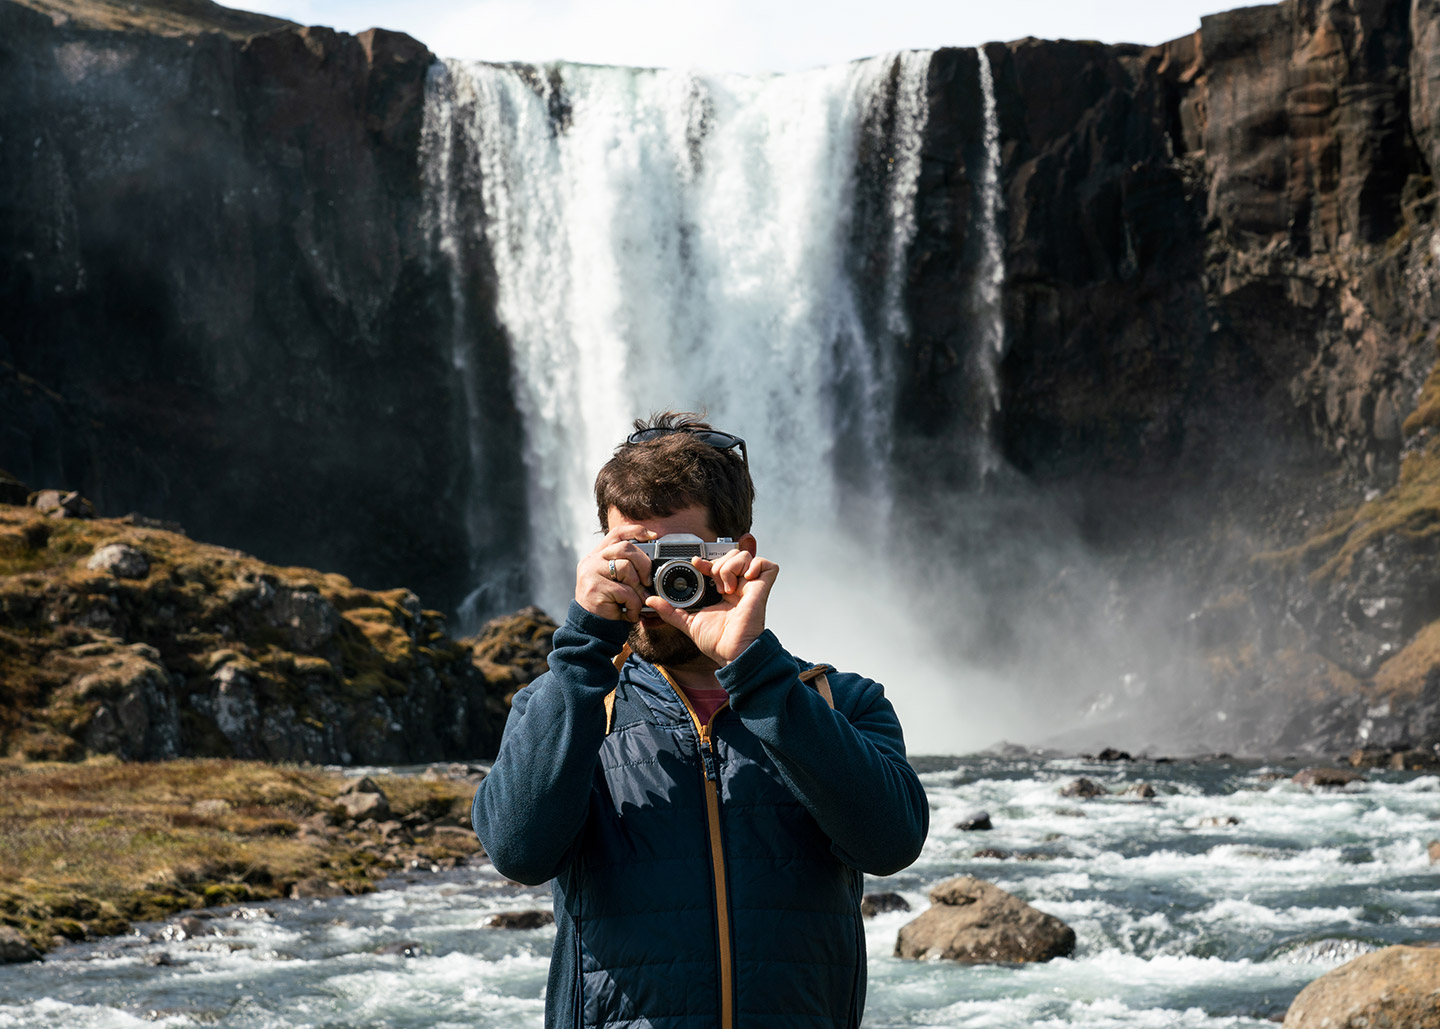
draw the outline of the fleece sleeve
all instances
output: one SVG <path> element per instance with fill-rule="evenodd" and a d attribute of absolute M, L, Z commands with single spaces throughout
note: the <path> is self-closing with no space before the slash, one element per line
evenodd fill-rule
<path fill-rule="evenodd" d="M 878 682 L 847 676 L 843 697 L 838 676 L 832 677 L 837 708 L 833 711 L 815 689 L 799 681 L 796 662 L 768 629 L 741 656 L 716 674 L 730 696 L 730 707 L 773 758 L 789 789 L 819 823 L 841 859 L 864 872 L 877 875 L 893 874 L 913 862 L 922 848 L 928 830 L 929 810 L 924 790 L 906 758 L 899 720 Z"/>
<path fill-rule="evenodd" d="M 490 773 L 480 782 L 472 806 L 472 825 L 497 871 L 521 883 L 537 885 L 554 877 L 562 868 L 585 820 L 599 752 L 605 733 L 604 697 L 617 686 L 618 673 L 613 663 L 628 636 L 630 623 L 599 618 L 572 602 L 565 623 L 556 631 L 547 673 L 515 694 L 498 753 Z"/>

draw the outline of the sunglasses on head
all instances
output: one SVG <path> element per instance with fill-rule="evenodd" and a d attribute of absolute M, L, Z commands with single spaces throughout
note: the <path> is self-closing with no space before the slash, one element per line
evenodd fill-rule
<path fill-rule="evenodd" d="M 745 441 L 737 436 L 720 430 L 680 427 L 676 428 L 655 427 L 634 431 L 625 442 L 632 445 L 642 443 L 675 433 L 686 433 L 719 450 L 729 450 L 738 447 L 743 461 L 748 465 L 748 458 Z"/>

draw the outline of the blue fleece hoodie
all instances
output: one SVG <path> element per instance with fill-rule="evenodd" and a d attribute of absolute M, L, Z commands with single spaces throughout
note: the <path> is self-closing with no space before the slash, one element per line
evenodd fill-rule
<path fill-rule="evenodd" d="M 769 630 L 716 676 L 731 698 L 705 732 L 662 671 L 634 656 L 615 669 L 631 625 L 599 618 L 572 603 L 544 675 L 516 694 L 497 759 L 475 795 L 473 825 L 498 871 L 525 884 L 553 883 L 557 932 L 546 996 L 546 1026 L 647 1026 L 656 1029 L 769 1029 L 858 1026 L 864 1002 L 864 938 L 859 909 L 863 873 L 892 874 L 916 859 L 928 828 L 928 804 L 918 779 L 906 760 L 900 725 L 879 684 L 847 672 L 828 675 L 835 709 L 799 677 L 809 666 L 788 654 Z"/>

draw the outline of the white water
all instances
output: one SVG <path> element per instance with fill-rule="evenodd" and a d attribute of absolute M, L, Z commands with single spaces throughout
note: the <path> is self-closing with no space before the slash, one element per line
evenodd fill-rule
<path fill-rule="evenodd" d="M 500 316 L 516 368 L 514 390 L 526 429 L 527 499 L 532 531 L 531 596 L 554 614 L 564 612 L 578 555 L 598 541 L 592 479 L 636 417 L 667 408 L 706 410 L 713 424 L 746 437 L 758 493 L 755 528 L 763 552 L 783 566 L 769 620 L 790 650 L 884 678 L 919 750 L 951 752 L 993 743 L 994 729 L 960 717 L 965 691 L 955 687 L 960 658 L 909 609 L 910 584 L 889 576 L 894 363 L 909 337 L 903 294 L 926 120 L 929 54 L 911 52 L 793 75 L 752 77 L 564 65 L 529 67 L 448 62 L 430 76 L 424 157 L 438 250 L 459 273 L 461 251 L 479 246 L 494 264 Z M 479 178 L 481 240 L 464 239 L 465 213 L 454 204 L 456 174 Z M 985 219 L 995 218 L 997 182 L 990 182 Z M 992 223 L 986 253 L 1000 246 Z"/>
<path fill-rule="evenodd" d="M 1265 1029 L 1307 982 L 1359 954 L 1392 943 L 1440 940 L 1440 918 L 1424 842 L 1437 836 L 1440 784 L 1436 777 L 1384 772 L 1343 790 L 1311 792 L 1245 765 L 1115 765 L 978 758 L 932 763 L 922 774 L 931 803 L 932 829 L 920 861 L 897 876 L 867 881 L 867 891 L 898 891 L 915 910 L 883 914 L 867 923 L 870 983 L 865 1024 L 869 1029 L 952 1027 L 967 1029 Z M 147 1025 L 249 1029 L 459 1029 L 540 1027 L 552 929 L 504 931 L 484 927 L 493 912 L 549 907 L 547 890 L 516 887 L 484 865 L 440 873 L 413 872 L 400 889 L 333 901 L 280 902 L 219 913 L 214 923 L 222 935 L 170 942 L 143 934 L 58 950 L 41 966 L 0 966 L 0 1029 L 110 1029 Z M 898 929 L 925 907 L 928 888 L 955 874 L 976 874 L 1062 919 L 1078 934 L 1075 955 L 1039 966 L 966 966 L 896 959 L 892 952 Z M 1082 802 L 1059 797 L 1059 787 L 1082 773 L 1114 791 L 1142 779 L 1156 788 L 1153 802 L 1117 795 Z M 983 806 L 996 826 L 983 834 L 958 831 L 954 822 Z M 375 950 L 403 940 L 419 944 L 415 958 L 380 955 Z M 1043 857 L 1030 861 L 975 856 L 983 848 Z M 1236 825 L 1202 826 L 1205 818 L 1238 819 Z"/>
<path fill-rule="evenodd" d="M 977 442 L 981 449 L 980 465 L 983 474 L 991 474 L 998 470 L 1000 458 L 992 437 L 992 425 L 1001 403 L 999 369 L 1005 350 L 1005 327 L 1002 303 L 1002 290 L 1005 274 L 1003 241 L 999 224 L 1004 201 L 1001 179 L 1000 131 L 992 68 L 988 54 L 983 47 L 976 50 L 983 103 L 985 160 L 980 181 L 982 210 L 981 231 L 981 259 L 973 284 L 976 328 L 979 334 L 979 345 L 974 352 L 976 365 L 975 373 L 984 386 L 990 405 L 982 413 L 980 438 Z"/>
<path fill-rule="evenodd" d="M 889 437 L 890 345 L 906 331 L 901 295 L 906 251 L 912 235 L 928 54 L 907 53 L 795 75 L 698 77 L 687 73 L 563 65 L 536 68 L 451 62 L 431 77 L 426 134 L 459 139 L 481 182 L 484 240 L 498 278 L 498 310 L 515 362 L 517 400 L 528 434 L 525 444 L 533 538 L 532 588 L 545 607 L 563 611 L 579 553 L 596 535 L 592 479 L 635 417 L 669 407 L 707 409 L 714 423 L 747 437 L 760 495 L 761 526 L 803 525 L 807 533 L 834 536 L 843 505 L 868 504 L 883 515 Z M 890 142 L 884 282 L 855 283 L 849 266 L 856 156 L 865 122 L 889 102 L 899 120 Z M 857 442 L 869 487 L 859 496 L 837 488 L 832 451 L 840 435 Z M 430 161 L 448 159 L 434 179 L 443 249 L 457 250 L 458 213 L 445 207 L 452 144 L 429 144 Z M 860 290 L 881 298 L 877 330 L 867 333 L 860 311 Z M 834 386 L 841 378 L 860 386 L 843 410 Z"/>

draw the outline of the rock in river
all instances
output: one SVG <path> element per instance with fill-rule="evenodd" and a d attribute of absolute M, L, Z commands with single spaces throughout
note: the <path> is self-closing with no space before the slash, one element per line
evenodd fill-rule
<path fill-rule="evenodd" d="M 1343 1027 L 1391 1027 L 1395 1029 L 1440 1029 L 1440 948 L 1394 946 L 1361 956 L 1319 978 L 1302 990 L 1290 1007 L 1283 1022 L 1284 1029 L 1337 1029 Z"/>
<path fill-rule="evenodd" d="M 916 959 L 941 958 L 968 964 L 1042 962 L 1073 953 L 1076 940 L 1073 930 L 1056 918 L 1038 910 L 992 884 L 970 877 L 957 877 L 935 886 L 929 894 L 933 906 L 900 930 L 895 949 L 896 956 Z"/>

